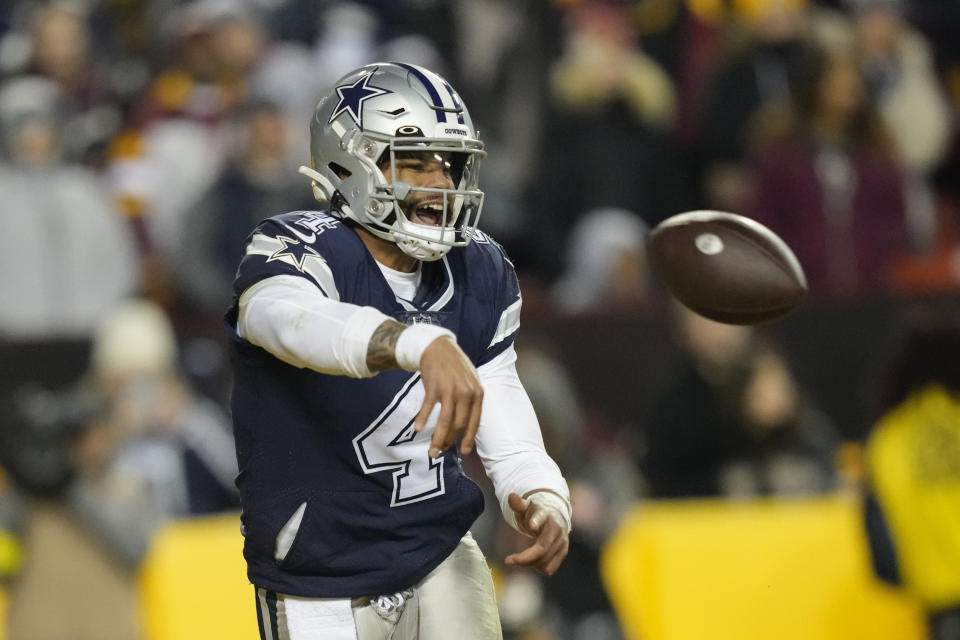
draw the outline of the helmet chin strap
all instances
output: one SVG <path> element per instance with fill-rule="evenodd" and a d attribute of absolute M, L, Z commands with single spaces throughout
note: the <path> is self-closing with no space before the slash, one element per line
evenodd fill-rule
<path fill-rule="evenodd" d="M 396 244 L 401 250 L 405 254 L 420 261 L 431 262 L 438 260 L 448 253 L 451 247 L 448 245 L 408 237 L 398 233 L 394 233 L 394 239 Z"/>
<path fill-rule="evenodd" d="M 399 223 L 401 228 L 393 232 L 393 240 L 405 254 L 418 260 L 431 262 L 440 259 L 450 251 L 452 245 L 448 242 L 441 242 L 447 234 L 455 233 L 448 227 L 432 227 L 424 225 L 418 225 L 406 220 Z M 417 227 L 413 232 L 421 236 L 432 237 L 437 241 L 410 236 L 408 226 Z"/>

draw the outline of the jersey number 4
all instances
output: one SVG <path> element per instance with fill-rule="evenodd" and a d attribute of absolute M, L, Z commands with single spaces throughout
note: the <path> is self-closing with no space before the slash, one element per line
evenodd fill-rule
<path fill-rule="evenodd" d="M 418 433 L 413 429 L 413 422 L 423 403 L 425 392 L 420 376 L 416 374 L 404 385 L 381 414 L 361 433 L 352 441 L 363 471 L 367 474 L 389 471 L 393 471 L 393 489 L 390 507 L 399 506 L 433 498 L 444 493 L 443 456 L 432 460 L 428 455 L 429 444 L 436 418 L 432 416 L 423 430 Z"/>

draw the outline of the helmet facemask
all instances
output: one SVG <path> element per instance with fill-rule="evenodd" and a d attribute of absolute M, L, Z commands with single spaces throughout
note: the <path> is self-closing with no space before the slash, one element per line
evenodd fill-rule
<path fill-rule="evenodd" d="M 389 141 L 379 164 L 386 182 L 378 185 L 371 196 L 373 210 L 386 212 L 382 219 L 392 240 L 408 255 L 419 260 L 432 261 L 440 258 L 455 246 L 464 246 L 472 239 L 483 203 L 483 193 L 478 189 L 477 178 L 483 151 L 479 145 L 472 147 L 459 140 L 454 141 L 423 138 L 395 138 Z M 443 165 L 445 175 L 449 176 L 451 187 L 419 186 L 401 180 L 401 167 L 418 166 L 419 162 Z"/>

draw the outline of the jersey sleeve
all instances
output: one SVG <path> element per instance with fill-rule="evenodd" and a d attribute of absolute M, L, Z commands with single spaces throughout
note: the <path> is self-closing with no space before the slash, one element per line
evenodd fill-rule
<path fill-rule="evenodd" d="M 487 325 L 481 335 L 482 342 L 479 346 L 478 367 L 489 362 L 504 352 L 512 346 L 520 326 L 522 299 L 519 283 L 514 267 L 501 246 L 480 231 L 473 244 L 483 251 L 488 262 L 491 296 L 488 302 L 490 312 Z"/>
<path fill-rule="evenodd" d="M 237 298 L 250 287 L 260 281 L 273 276 L 286 275 L 304 278 L 317 287 L 323 295 L 334 300 L 339 300 L 338 284 L 330 264 L 338 259 L 329 249 L 329 243 L 316 231 L 318 219 L 330 225 L 327 229 L 332 231 L 340 227 L 340 222 L 326 215 L 313 212 L 294 212 L 265 220 L 248 237 L 246 248 L 234 281 L 233 293 Z"/>

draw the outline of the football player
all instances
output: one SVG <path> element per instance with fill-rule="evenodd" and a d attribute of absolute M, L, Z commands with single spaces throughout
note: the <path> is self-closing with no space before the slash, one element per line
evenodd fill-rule
<path fill-rule="evenodd" d="M 546 454 L 536 416 L 516 373 L 514 343 L 522 303 L 516 275 L 502 248 L 477 228 L 484 193 L 478 188 L 478 169 L 485 152 L 462 100 L 443 77 L 410 64 L 378 63 L 350 72 L 318 104 L 311 125 L 311 166 L 302 168 L 323 208 L 278 215 L 261 223 L 251 234 L 234 284 L 235 301 L 228 312 L 234 379 L 232 402 L 248 576 L 255 587 L 261 638 L 269 640 L 408 638 L 498 639 L 502 636 L 490 571 L 468 529 L 484 507 L 480 488 L 463 474 L 460 457 L 476 447 L 509 524 L 533 540 L 527 548 L 506 558 L 507 565 L 524 565 L 552 575 L 566 556 L 571 517 L 568 487 L 557 466 Z"/>

